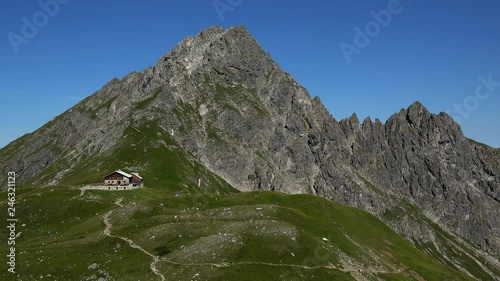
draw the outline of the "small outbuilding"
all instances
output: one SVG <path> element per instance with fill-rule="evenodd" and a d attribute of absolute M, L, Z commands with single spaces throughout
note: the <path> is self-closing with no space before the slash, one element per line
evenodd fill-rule
<path fill-rule="evenodd" d="M 130 174 L 132 175 L 132 177 L 130 183 L 134 186 L 138 186 L 142 187 L 143 185 L 142 179 L 143 179 L 139 174 L 139 173 L 134 172 Z"/>

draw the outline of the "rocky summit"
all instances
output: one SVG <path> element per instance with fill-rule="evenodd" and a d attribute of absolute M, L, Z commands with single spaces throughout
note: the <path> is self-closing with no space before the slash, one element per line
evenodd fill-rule
<path fill-rule="evenodd" d="M 14 141 L 0 151 L 1 174 L 14 170 L 27 187 L 88 184 L 100 179 L 107 170 L 116 169 L 116 165 L 146 174 L 163 160 L 137 157 L 117 164 L 110 159 L 125 149 L 133 150 L 139 156 L 160 147 L 176 147 L 190 155 L 184 163 L 199 163 L 201 173 L 215 173 L 214 181 L 219 180 L 241 191 L 275 191 L 292 194 L 312 194 L 368 211 L 375 215 L 418 248 L 440 260 L 444 264 L 481 280 L 496 280 L 500 275 L 500 151 L 464 137 L 459 125 L 446 113 L 432 114 L 419 101 L 391 116 L 385 123 L 367 118 L 361 122 L 355 114 L 344 120 L 335 120 L 317 97 L 311 97 L 306 89 L 278 66 L 244 27 L 229 28 L 211 27 L 192 37 L 187 37 L 153 65 L 140 72 L 134 72 L 121 79 L 113 79 L 101 89 L 37 130 Z M 150 173 L 150 186 L 161 188 L 167 181 Z M 167 170 L 171 162 L 166 161 L 158 170 Z M 197 179 L 197 175 L 184 175 L 189 179 Z M 1 178 L 2 186 L 6 186 L 6 178 Z"/>

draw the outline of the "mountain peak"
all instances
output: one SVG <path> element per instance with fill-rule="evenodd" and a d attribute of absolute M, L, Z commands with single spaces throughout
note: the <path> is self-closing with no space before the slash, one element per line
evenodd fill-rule
<path fill-rule="evenodd" d="M 206 38 L 226 34 L 224 35 L 239 34 L 246 34 L 251 36 L 248 32 L 246 26 L 240 26 L 230 27 L 226 29 L 225 30 L 222 26 L 216 25 L 207 28 L 199 32 L 196 36 L 200 36 Z"/>
<path fill-rule="evenodd" d="M 203 37 L 204 38 L 208 38 L 210 37 L 219 35 L 225 32 L 224 28 L 220 26 L 216 25 L 217 26 L 212 26 L 199 32 L 197 36 Z"/>
<path fill-rule="evenodd" d="M 415 101 L 415 102 L 411 104 L 408 108 L 408 111 L 423 112 L 421 113 L 425 112 L 429 113 L 428 109 L 419 101 Z"/>
<path fill-rule="evenodd" d="M 214 26 L 200 32 L 196 35 L 187 37 L 177 45 L 169 52 L 160 58 L 155 66 L 155 71 L 159 73 L 160 77 L 175 77 L 180 79 L 184 79 L 191 75 L 203 75 L 215 72 L 217 79 L 222 78 L 221 82 L 226 82 L 255 83 L 255 79 L 265 76 L 268 72 L 270 68 L 277 69 L 276 65 L 269 56 L 252 36 L 248 32 L 245 26 L 232 27 L 225 30 L 219 26 Z M 171 84 L 176 84 L 180 82 L 175 80 Z"/>
<path fill-rule="evenodd" d="M 1 175 L 13 170 L 31 186 L 62 184 L 85 184 L 89 177 L 99 180 L 102 173 L 109 170 L 111 163 L 136 170 L 156 179 L 156 188 L 170 186 L 170 180 L 179 178 L 173 160 L 168 160 L 173 150 L 191 155 L 179 169 L 179 175 L 185 175 L 188 182 L 200 175 L 187 164 L 199 161 L 197 166 L 204 167 L 241 190 L 271 190 L 292 193 L 312 193 L 368 210 L 380 216 L 401 212 L 388 194 L 392 193 L 414 202 L 442 225 L 446 225 L 463 237 L 496 255 L 500 249 L 500 241 L 493 229 L 500 225 L 498 211 L 490 216 L 490 210 L 498 210 L 497 195 L 500 170 L 496 154 L 486 148 L 483 156 L 470 148 L 451 118 L 442 118 L 431 113 L 418 101 L 389 118 L 385 125 L 367 118 L 361 126 L 357 114 L 337 122 L 331 117 L 318 98 L 312 100 L 307 91 L 277 65 L 243 26 L 226 29 L 215 25 L 185 39 L 160 59 L 155 66 L 140 73 L 133 73 L 120 81 L 115 79 L 89 98 L 35 132 L 0 150 Z M 422 233 L 405 221 L 406 217 L 397 217 L 398 231 L 418 238 Z M 477 186 L 472 197 L 466 198 L 472 184 Z M 448 198 L 462 198 L 459 205 Z M 0 178 L 1 186 L 7 186 L 4 178 Z M 471 218 L 465 223 L 463 217 Z"/>
<path fill-rule="evenodd" d="M 426 121 L 427 120 L 431 117 L 431 113 L 423 106 L 423 104 L 418 101 L 415 101 L 407 110 L 407 118 L 408 122 L 416 127 L 420 126 L 422 122 L 422 120 Z"/>

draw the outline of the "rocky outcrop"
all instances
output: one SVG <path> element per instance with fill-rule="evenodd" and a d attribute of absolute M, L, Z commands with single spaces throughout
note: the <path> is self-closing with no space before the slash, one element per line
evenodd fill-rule
<path fill-rule="evenodd" d="M 70 157 L 75 164 L 84 156 L 111 150 L 123 135 L 126 127 L 149 122 L 168 132 L 186 150 L 239 190 L 271 190 L 292 193 L 312 193 L 367 210 L 385 219 L 393 228 L 409 237 L 432 241 L 432 231 L 428 226 L 414 227 L 419 221 L 389 221 L 383 215 L 406 202 L 417 205 L 429 220 L 479 246 L 483 250 L 495 255 L 500 253 L 499 209 L 500 161 L 499 151 L 466 139 L 459 126 L 445 113 L 434 115 L 418 102 L 390 117 L 385 124 L 368 118 L 361 123 L 355 115 L 340 121 L 334 119 L 318 98 L 311 98 L 307 91 L 278 66 L 243 27 L 230 28 L 212 27 L 193 37 L 188 37 L 151 67 L 140 73 L 133 73 L 120 80 L 114 79 L 97 92 L 35 132 L 15 141 L 0 151 L 1 173 L 14 169 L 23 179 L 33 179 L 33 185 L 46 185 L 64 182 L 64 170 L 49 177 L 37 178 L 38 174 L 62 157 Z"/>

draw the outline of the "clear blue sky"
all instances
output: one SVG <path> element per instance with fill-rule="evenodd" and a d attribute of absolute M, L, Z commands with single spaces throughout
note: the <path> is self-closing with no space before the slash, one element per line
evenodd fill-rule
<path fill-rule="evenodd" d="M 371 11 L 387 10 L 394 0 L 282 1 L 245 0 L 219 0 L 219 3 L 240 3 L 220 17 L 211 0 L 203 1 L 132 1 L 60 0 L 59 11 L 44 18 L 42 7 L 35 1 L 4 0 L 0 5 L 0 95 L 3 105 L 0 111 L 0 147 L 44 124 L 101 87 L 114 76 L 120 78 L 132 71 L 140 71 L 150 65 L 185 37 L 213 25 L 231 26 L 244 25 L 280 65 L 310 91 L 311 95 L 320 97 L 336 119 L 342 119 L 356 112 L 361 120 L 368 116 L 377 117 L 384 121 L 392 114 L 418 100 L 434 113 L 451 110 L 450 114 L 459 117 L 466 136 L 500 148 L 500 26 L 500 1 L 402 0 L 397 8 L 392 7 L 390 21 L 377 32 Z M 368 46 L 355 45 L 355 26 L 363 30 L 369 25 L 373 36 Z M 487 80 L 490 74 L 496 85 L 479 88 L 481 100 L 475 94 L 481 75 Z M 349 64 L 339 46 L 343 42 L 359 49 L 351 55 Z M 40 26 L 35 33 L 26 28 L 23 36 L 23 17 Z M 13 49 L 12 34 L 16 34 L 18 53 Z M 466 108 L 460 113 L 453 106 L 465 104 Z"/>

